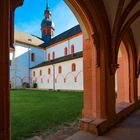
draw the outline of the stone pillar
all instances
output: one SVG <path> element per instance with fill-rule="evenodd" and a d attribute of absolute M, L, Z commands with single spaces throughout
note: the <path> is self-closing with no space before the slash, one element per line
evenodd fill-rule
<path fill-rule="evenodd" d="M 106 118 L 107 113 L 106 110 L 107 110 L 105 90 L 106 86 L 105 88 L 105 65 L 104 60 L 105 62 L 105 56 L 104 51 L 100 56 L 100 52 L 101 51 L 97 50 L 96 44 L 94 44 L 92 39 L 86 39 L 88 40 L 84 40 L 83 56 L 84 76 L 84 102 L 83 117 L 86 118 L 94 119 L 97 118 Z M 100 66 L 100 62 L 101 60 L 101 64 Z"/>
<path fill-rule="evenodd" d="M 96 44 L 94 44 L 92 39 L 87 39 L 85 40 L 84 41 L 83 55 L 84 77 L 84 100 L 83 117 L 80 124 L 82 130 L 88 131 L 96 134 L 100 134 L 104 131 L 101 129 L 105 126 L 102 127 L 109 117 L 110 116 L 113 114 L 114 116 L 115 105 L 114 96 L 112 97 L 109 96 L 112 94 L 112 90 L 105 90 L 107 89 L 109 85 L 107 79 L 110 75 L 110 71 L 108 66 L 108 71 L 106 65 L 107 65 L 106 58 L 106 53 L 104 49 L 101 52 L 96 46 Z M 111 102 L 109 103 L 107 103 L 107 100 Z M 108 106 L 108 104 L 112 105 L 110 106 Z M 113 97 L 113 101 L 112 99 Z"/>
<path fill-rule="evenodd" d="M 93 80 L 95 77 L 94 73 L 95 69 L 91 66 L 93 66 L 92 63 L 92 57 L 95 57 L 91 55 L 94 55 L 93 48 L 92 50 L 93 46 L 92 47 L 91 43 L 90 39 L 86 39 L 85 41 L 84 39 L 83 46 L 83 63 L 84 79 L 84 101 L 83 116 L 85 118 L 90 118 L 92 119 L 95 114 L 93 112 L 93 96 L 95 95 L 94 90 L 94 80 Z"/>
<path fill-rule="evenodd" d="M 9 140 L 10 138 L 10 119 L 9 115 L 10 111 L 9 104 L 10 100 L 9 93 L 9 56 L 10 38 L 10 29 L 9 25 L 10 15 L 10 1 L 8 0 L 1 0 L 0 3 L 0 14 L 1 12 L 0 21 L 0 32 L 1 30 L 0 37 L 1 41 L 0 42 L 0 67 L 1 65 L 0 72 L 0 140 Z"/>
<path fill-rule="evenodd" d="M 140 100 L 140 75 L 138 78 L 138 96 Z"/>
<path fill-rule="evenodd" d="M 133 55 L 130 56 L 130 61 L 129 66 L 130 64 L 129 68 L 129 72 L 130 70 L 129 74 L 130 72 L 129 77 L 130 81 L 129 79 L 130 84 L 129 82 L 130 86 L 129 91 L 130 95 L 129 99 L 131 103 L 134 103 L 138 101 L 138 93 L 137 95 L 138 91 L 138 86 L 137 88 L 138 84 L 137 86 L 138 82 L 137 79 L 138 81 L 137 77 L 138 79 L 137 75 L 136 64 L 135 66 L 136 58 L 135 60 Z"/>

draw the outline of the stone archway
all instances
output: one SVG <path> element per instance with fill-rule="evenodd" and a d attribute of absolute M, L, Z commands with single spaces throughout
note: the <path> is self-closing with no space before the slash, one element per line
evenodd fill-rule
<path fill-rule="evenodd" d="M 130 81 L 129 76 L 129 65 L 128 54 L 126 50 L 125 46 L 123 42 L 122 41 L 119 48 L 118 57 L 118 63 L 119 67 L 116 72 L 116 83 L 117 87 L 116 96 L 116 104 L 125 103 L 123 104 L 128 103 L 130 102 L 129 99 L 129 79 Z"/>
<path fill-rule="evenodd" d="M 129 29 L 124 35 L 120 43 L 117 48 L 117 56 L 116 60 L 118 61 L 118 68 L 116 73 L 118 73 L 117 78 L 115 78 L 119 81 L 116 81 L 116 83 L 119 89 L 118 90 L 118 99 L 116 99 L 116 114 L 125 108 L 129 107 L 132 104 L 137 102 L 138 95 L 137 90 L 137 77 L 136 73 L 137 69 L 137 53 L 135 44 L 131 29 Z M 119 59 L 119 56 L 121 50 L 121 55 Z M 119 104 L 120 102 L 120 106 Z"/>
<path fill-rule="evenodd" d="M 84 79 L 84 103 L 83 114 L 83 118 L 87 118 L 92 120 L 94 118 L 105 118 L 110 117 L 112 113 L 114 114 L 115 110 L 114 112 L 115 103 L 113 100 L 112 104 L 112 108 L 108 108 L 112 111 L 110 115 L 107 111 L 108 106 L 107 102 L 108 98 L 113 98 L 111 99 L 115 98 L 109 95 L 111 90 L 108 93 L 107 97 L 105 97 L 105 88 L 108 86 L 106 80 L 107 76 L 110 76 L 110 72 L 106 70 L 106 66 L 108 62 L 109 57 L 108 59 L 107 53 L 109 53 L 109 44 L 108 39 L 110 35 L 110 33 L 107 15 L 101 16 L 101 12 L 105 13 L 105 8 L 102 2 L 98 2 L 96 1 L 92 3 L 92 7 L 89 8 L 89 5 L 86 4 L 89 3 L 89 0 L 85 2 L 84 1 L 76 0 L 78 1 L 72 0 L 65 0 L 71 10 L 72 10 L 80 24 L 84 37 L 83 47 Z M 96 7 L 100 6 L 100 10 Z"/>
<path fill-rule="evenodd" d="M 84 33 L 83 51 L 84 67 L 84 102 L 83 113 L 81 121 L 81 129 L 99 134 L 101 134 L 129 113 L 137 107 L 138 107 L 137 100 L 137 88 L 136 73 L 137 69 L 136 64 L 137 64 L 135 56 L 137 58 L 135 50 L 131 50 L 129 64 L 131 68 L 130 75 L 131 80 L 130 85 L 130 100 L 132 104 L 131 108 L 128 108 L 127 113 L 125 111 L 120 114 L 115 115 L 115 72 L 117 67 L 117 63 L 115 62 L 116 48 L 117 44 L 119 40 L 123 40 L 124 44 L 126 45 L 128 50 L 133 46 L 134 47 L 132 40 L 133 35 L 124 35 L 127 31 L 132 23 L 139 15 L 138 11 L 127 23 L 129 24 L 123 24 L 124 21 L 129 13 L 126 11 L 131 11 L 138 1 L 134 1 L 128 2 L 129 6 L 124 10 L 124 13 L 121 17 L 121 14 L 125 1 L 121 0 L 119 2 L 117 11 L 114 15 L 115 22 L 114 23 L 114 31 L 112 35 L 110 24 L 108 17 L 109 10 L 105 8 L 104 4 L 109 5 L 109 0 L 105 1 L 101 0 L 65 0 L 71 9 L 75 14 L 77 18 Z M 4 16 L 0 16 L 0 29 L 1 33 L 0 50 L 0 61 L 1 67 L 0 71 L 1 75 L 0 84 L 0 139 L 5 140 L 10 140 L 10 113 L 9 96 L 9 56 L 9 46 L 12 46 L 13 42 L 13 31 L 14 11 L 17 6 L 22 5 L 23 0 L 0 0 L 0 10 L 3 15 Z M 125 26 L 124 30 L 120 31 L 123 25 Z"/>
<path fill-rule="evenodd" d="M 106 118 L 108 114 L 107 115 L 106 103 L 105 90 L 106 86 L 105 82 L 107 77 L 105 76 L 106 72 L 106 62 L 108 63 L 107 57 L 106 57 L 105 53 L 107 53 L 108 43 L 107 34 L 109 27 L 107 23 L 106 17 L 101 17 L 103 11 L 105 14 L 105 10 L 102 2 L 102 10 L 99 11 L 97 7 L 100 5 L 101 6 L 98 2 L 93 3 L 94 8 L 89 8 L 87 11 L 87 6 L 85 2 L 77 1 L 73 0 L 69 0 L 67 1 L 75 11 L 74 14 L 78 13 L 77 17 L 81 20 L 80 24 L 84 33 L 84 44 L 83 42 L 84 48 L 84 54 L 83 52 L 84 58 L 84 86 L 85 90 L 84 99 L 83 118 L 85 117 L 91 119 L 98 117 L 96 118 Z M 9 121 L 10 123 L 9 112 L 9 84 L 8 86 L 9 80 L 8 72 L 9 62 L 9 58 L 7 57 L 5 60 L 5 56 L 8 56 L 9 51 L 8 52 L 9 46 L 13 44 L 13 27 L 14 15 L 14 11 L 17 6 L 22 4 L 23 0 L 15 0 L 11 2 L 7 0 L 8 1 L 2 1 L 1 5 L 4 5 L 1 8 L 4 15 L 5 16 L 1 18 L 1 21 L 3 21 L 3 25 L 1 26 L 1 30 L 3 30 L 2 38 L 3 36 L 3 41 L 1 44 L 2 48 L 1 52 L 1 56 L 3 56 L 4 67 L 1 70 L 3 77 L 0 77 L 3 79 L 3 83 L 0 84 L 4 86 L 0 89 L 4 93 L 1 93 L 1 97 L 4 97 L 1 101 L 1 108 L 0 112 L 2 112 L 0 116 L 0 128 L 2 131 L 0 137 L 1 139 L 5 140 L 9 140 L 10 134 L 10 128 Z M 11 34 L 11 38 L 9 38 L 9 32 L 9 30 Z M 10 21 L 9 23 L 8 16 L 10 14 Z M 102 46 L 102 51 L 100 51 L 100 46 Z M 97 22 L 95 23 L 93 19 L 96 19 Z M 8 29 L 5 31 L 2 29 Z M 95 8 L 97 10 L 92 10 Z M 101 41 L 103 43 L 98 43 Z M 2 103 L 4 100 L 4 104 Z M 5 112 L 3 110 L 4 108 Z M 93 31 L 94 28 L 94 33 Z M 7 75 L 6 77 L 4 76 Z M 98 78 L 98 83 L 97 81 Z"/>

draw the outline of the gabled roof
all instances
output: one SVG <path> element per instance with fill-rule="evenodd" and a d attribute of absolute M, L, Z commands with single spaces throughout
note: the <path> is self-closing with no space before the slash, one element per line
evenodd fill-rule
<path fill-rule="evenodd" d="M 78 59 L 76 58 L 81 58 L 83 56 L 83 52 L 81 51 L 82 52 L 78 52 L 72 55 L 72 54 L 65 56 L 52 60 L 43 62 L 29 69 L 32 69 L 41 67 L 54 64 L 67 61 L 69 60 Z"/>
<path fill-rule="evenodd" d="M 44 41 L 37 37 L 33 35 L 23 32 L 19 30 L 15 29 L 14 32 L 14 37 L 15 41 L 19 42 L 23 43 L 21 42 L 25 43 L 36 46 L 38 46 L 43 43 L 44 43 Z"/>
<path fill-rule="evenodd" d="M 53 38 L 48 42 L 46 42 L 40 45 L 40 47 L 41 47 L 45 48 L 58 42 L 70 37 L 82 32 L 80 26 L 81 25 L 78 25 L 64 32 Z"/>

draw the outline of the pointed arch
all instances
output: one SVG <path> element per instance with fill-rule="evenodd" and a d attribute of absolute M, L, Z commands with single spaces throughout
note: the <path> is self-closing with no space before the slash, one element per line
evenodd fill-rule
<path fill-rule="evenodd" d="M 72 75 L 74 79 L 75 75 L 71 72 L 68 72 L 65 77 L 65 79 L 70 75 Z"/>

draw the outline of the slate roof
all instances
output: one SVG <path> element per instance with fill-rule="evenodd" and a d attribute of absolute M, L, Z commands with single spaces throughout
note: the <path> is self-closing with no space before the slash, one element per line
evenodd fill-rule
<path fill-rule="evenodd" d="M 81 25 L 77 25 L 72 28 L 64 32 L 53 38 L 48 42 L 46 42 L 40 45 L 40 47 L 41 47 L 45 48 L 58 42 L 70 37 L 82 32 L 80 26 Z"/>
<path fill-rule="evenodd" d="M 74 53 L 72 56 L 72 54 L 65 56 L 52 60 L 43 62 L 29 69 L 32 69 L 41 67 L 54 64 L 67 61 L 69 60 L 78 59 L 76 58 L 81 58 L 83 56 L 83 52 L 82 51 L 80 52 Z"/>

